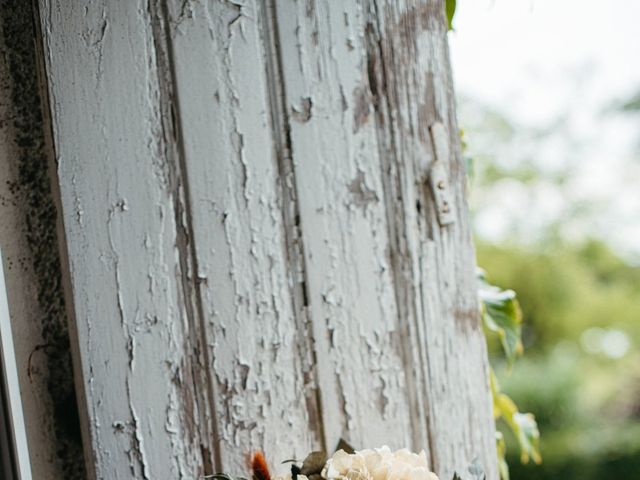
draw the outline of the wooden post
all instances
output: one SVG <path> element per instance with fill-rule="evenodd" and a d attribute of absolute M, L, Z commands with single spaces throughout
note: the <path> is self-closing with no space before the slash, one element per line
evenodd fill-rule
<path fill-rule="evenodd" d="M 217 471 L 245 473 L 246 453 L 262 447 L 273 461 L 300 457 L 313 448 L 333 449 L 341 436 L 358 448 L 382 445 L 428 450 L 434 468 L 446 480 L 477 457 L 491 479 L 497 479 L 494 432 L 488 385 L 486 349 L 479 322 L 473 255 L 448 55 L 444 8 L 441 1 L 364 0 L 347 2 L 274 0 L 252 1 L 99 1 L 88 3 L 39 1 L 39 8 L 73 305 L 76 358 L 82 378 L 82 409 L 91 453 L 87 463 L 94 478 L 191 479 Z M 428 181 L 436 159 L 439 181 Z M 429 127 L 441 132 L 435 145 Z"/>

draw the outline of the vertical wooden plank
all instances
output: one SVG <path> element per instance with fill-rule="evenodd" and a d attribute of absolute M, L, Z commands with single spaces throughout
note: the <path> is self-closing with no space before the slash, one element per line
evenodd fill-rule
<path fill-rule="evenodd" d="M 312 449 L 318 449 L 322 442 L 310 348 L 295 270 L 294 219 L 286 213 L 291 207 L 290 191 L 274 126 L 278 115 L 270 101 L 278 92 L 270 52 L 271 37 L 262 1 L 246 2 L 169 2 L 169 21 L 177 103 L 176 115 L 180 128 L 190 206 L 188 214 L 197 261 L 198 288 L 205 327 L 215 402 L 219 468 L 231 472 L 244 472 L 247 452 L 263 447 L 271 459 L 301 458 Z"/>
<path fill-rule="evenodd" d="M 40 86 L 38 82 L 34 12 L 31 2 L 0 1 L 0 244 L 5 256 L 5 276 L 25 422 L 33 479 L 76 480 L 85 478 L 84 464 L 76 404 L 66 315 L 62 289 L 55 208 L 49 174 L 50 149 L 47 145 L 42 111 Z"/>
<path fill-rule="evenodd" d="M 396 448 L 414 445 L 427 449 L 426 433 L 411 375 L 410 357 L 404 346 L 407 333 L 399 322 L 391 266 L 383 181 L 384 173 L 378 153 L 374 117 L 367 77 L 364 13 L 359 2 L 291 2 L 285 0 L 275 2 L 282 73 L 285 93 L 284 108 L 287 119 L 297 188 L 309 294 L 309 310 L 314 326 L 327 443 L 331 448 L 342 436 L 358 447 L 386 444 Z"/>
<path fill-rule="evenodd" d="M 78 343 L 91 439 L 91 474 L 97 478 L 121 479 L 196 478 L 204 473 L 212 439 L 201 436 L 199 424 L 207 424 L 208 398 L 200 378 L 198 327 L 188 307 L 190 301 L 186 273 L 188 253 L 181 232 L 181 186 L 164 120 L 162 80 L 165 74 L 159 71 L 153 15 L 146 2 L 53 2 L 42 0 L 40 7 L 63 215 L 68 246 Z"/>
<path fill-rule="evenodd" d="M 441 478 L 450 478 L 455 470 L 462 473 L 474 458 L 478 458 L 489 478 L 498 478 L 496 460 L 494 431 L 488 382 L 486 344 L 479 322 L 473 251 L 466 199 L 466 179 L 460 151 L 446 33 L 443 2 L 438 0 L 419 1 L 375 0 L 367 3 L 367 23 L 369 79 L 376 110 L 379 143 L 389 176 L 385 184 L 391 213 L 389 226 L 393 237 L 392 247 L 396 274 L 396 288 L 407 307 L 404 311 L 410 324 L 411 337 L 409 341 L 417 359 L 416 367 L 422 378 L 421 385 L 427 410 L 427 424 L 432 462 Z M 438 121 L 444 123 L 448 130 L 451 156 L 445 162 L 454 204 L 455 222 L 444 226 L 439 225 L 433 193 L 428 186 L 429 170 L 435 158 L 428 127 Z"/>

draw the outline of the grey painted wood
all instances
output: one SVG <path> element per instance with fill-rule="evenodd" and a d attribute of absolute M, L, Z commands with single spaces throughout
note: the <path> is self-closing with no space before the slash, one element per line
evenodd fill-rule
<path fill-rule="evenodd" d="M 435 469 L 446 478 L 479 456 L 490 478 L 497 478 L 484 337 L 479 326 L 473 256 L 441 1 L 298 2 L 281 0 L 234 2 L 94 2 L 83 7 L 41 0 L 40 10 L 79 351 L 83 376 L 92 470 L 98 478 L 191 478 L 217 470 L 244 471 L 247 452 L 262 447 L 275 460 L 300 456 L 313 447 L 332 449 L 341 436 L 360 448 L 386 444 L 427 449 Z M 442 160 L 456 221 L 439 223 L 428 179 L 435 153 L 428 126 L 441 121 L 448 135 L 450 158 Z"/>
<path fill-rule="evenodd" d="M 324 424 L 328 445 L 334 446 L 340 437 L 347 438 L 355 445 L 387 443 L 397 448 L 412 444 L 415 436 L 425 447 L 424 429 L 410 407 L 413 397 L 407 376 L 413 369 L 405 352 L 407 338 L 397 311 L 383 188 L 384 172 L 379 153 L 371 92 L 367 80 L 366 20 L 363 6 L 349 1 L 339 5 L 329 2 L 282 2 L 276 2 L 276 23 L 278 27 L 284 98 L 284 113 L 288 122 L 290 149 L 298 198 L 309 307 L 318 357 L 327 360 L 318 362 L 318 378 L 321 386 Z"/>
<path fill-rule="evenodd" d="M 217 462 L 228 471 L 244 471 L 247 451 L 265 446 L 271 458 L 301 458 L 321 441 L 311 416 L 317 420 L 315 385 L 307 352 L 302 319 L 296 314 L 289 275 L 288 244 L 292 233 L 283 212 L 291 200 L 283 197 L 287 187 L 280 180 L 282 167 L 272 140 L 275 134 L 269 99 L 269 87 L 274 80 L 267 71 L 270 59 L 263 45 L 267 34 L 266 11 L 257 3 L 240 6 L 222 2 L 174 4 L 167 12 L 174 72 L 175 114 L 179 124 L 180 163 L 184 165 L 187 190 L 185 215 L 196 265 L 194 274 L 197 278 L 196 301 L 206 340 L 215 409 L 213 431 L 218 435 Z M 298 430 L 295 435 L 285 434 L 293 428 Z"/>
<path fill-rule="evenodd" d="M 370 11 L 370 83 L 373 91 L 377 92 L 379 143 L 387 163 L 387 197 L 391 204 L 390 225 L 395 241 L 393 247 L 397 289 L 410 325 L 410 340 L 414 345 L 415 363 L 419 372 L 417 384 L 425 405 L 431 457 L 438 473 L 448 479 L 454 468 L 460 472 L 470 459 L 477 456 L 486 469 L 488 478 L 496 478 L 495 449 L 487 371 L 486 346 L 479 323 L 474 268 L 475 263 L 466 202 L 466 178 L 461 158 L 442 2 L 382 2 Z M 440 227 L 432 193 L 426 186 L 429 169 L 434 159 L 428 126 L 440 121 L 449 129 L 451 158 L 447 168 L 456 217 L 455 223 Z"/>
<path fill-rule="evenodd" d="M 201 436 L 199 425 L 208 413 L 206 383 L 201 379 L 200 336 L 191 311 L 187 275 L 179 205 L 182 192 L 162 124 L 161 91 L 153 17 L 146 4 L 137 2 L 103 2 L 80 5 L 74 2 L 41 2 L 40 14 L 42 19 L 56 155 L 68 250 L 79 351 L 91 448 L 88 463 L 96 478 L 117 479 L 193 478 L 203 464 L 201 451 L 211 451 L 211 437 Z"/>

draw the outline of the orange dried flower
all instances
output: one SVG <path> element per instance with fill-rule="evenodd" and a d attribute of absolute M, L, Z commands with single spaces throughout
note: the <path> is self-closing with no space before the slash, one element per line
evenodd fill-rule
<path fill-rule="evenodd" d="M 271 478 L 264 454 L 260 451 L 254 453 L 252 457 L 251 464 L 253 475 L 255 480 L 271 480 Z"/>

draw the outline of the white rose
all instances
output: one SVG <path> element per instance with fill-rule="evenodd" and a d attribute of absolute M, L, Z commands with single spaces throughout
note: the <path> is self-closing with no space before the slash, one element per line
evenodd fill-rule
<path fill-rule="evenodd" d="M 358 451 L 353 454 L 349 454 L 342 450 L 335 453 L 327 462 L 322 472 L 322 476 L 328 480 L 438 480 L 437 476 L 429 470 L 426 454 L 423 449 L 419 454 L 411 452 L 407 449 L 403 449 L 392 452 L 386 445 L 380 448 Z"/>

